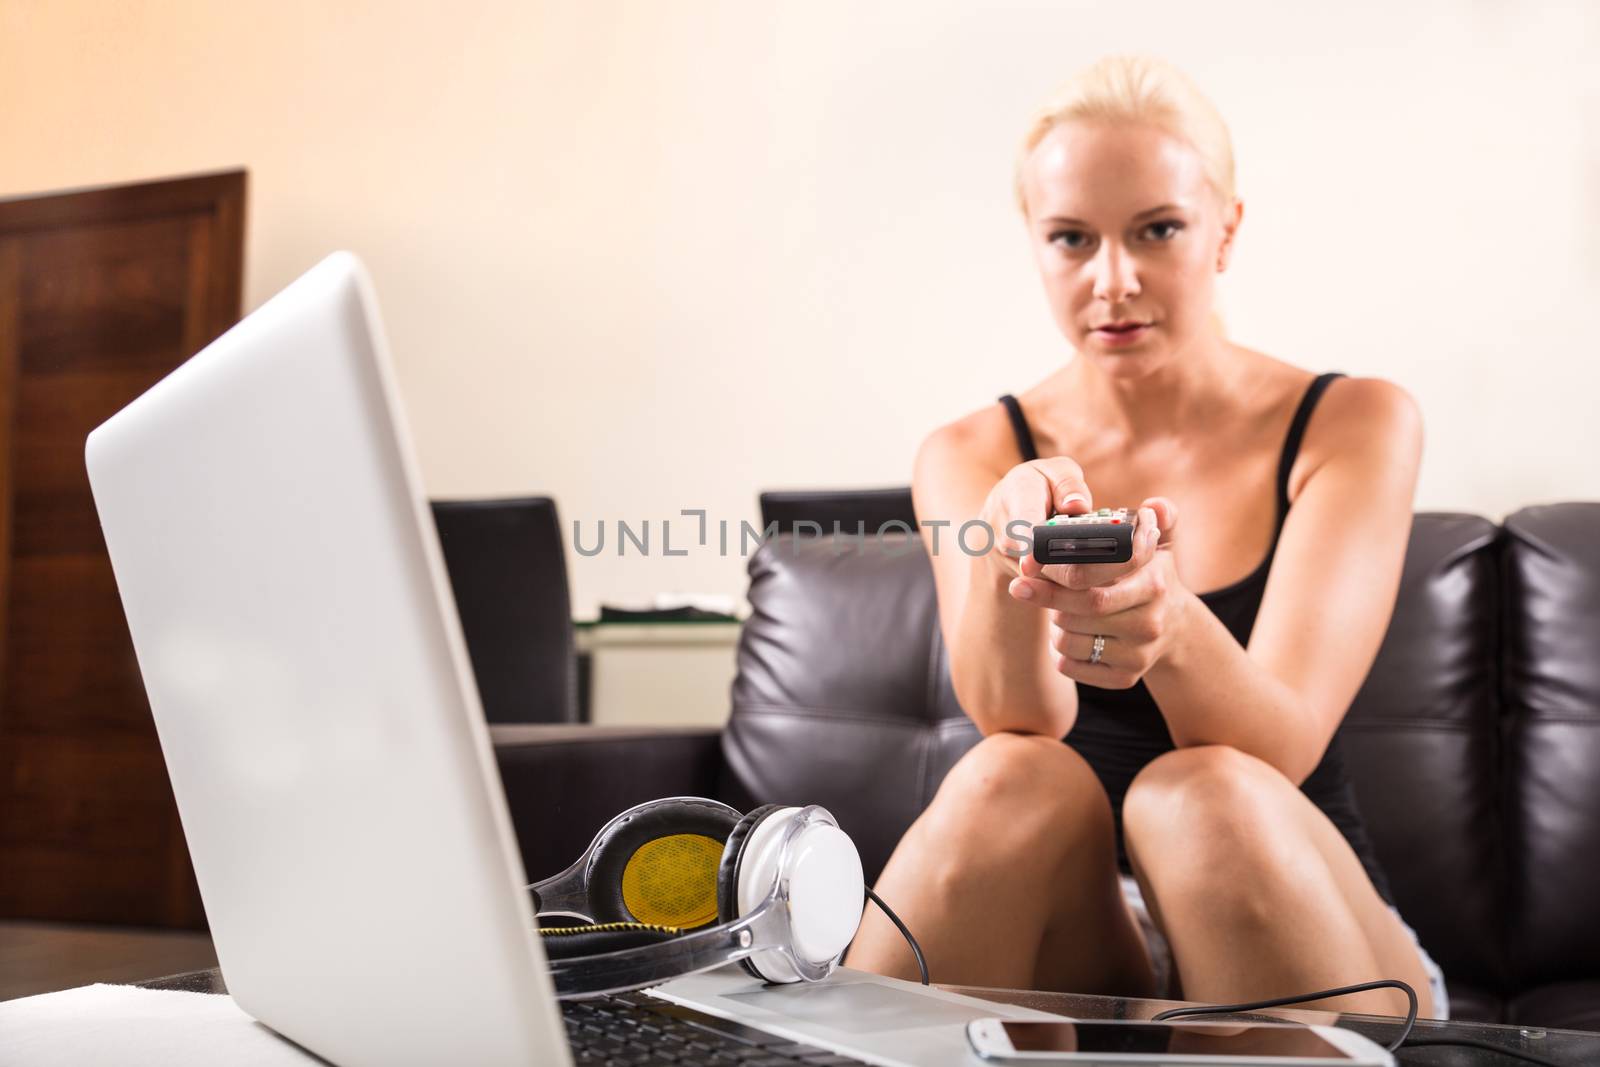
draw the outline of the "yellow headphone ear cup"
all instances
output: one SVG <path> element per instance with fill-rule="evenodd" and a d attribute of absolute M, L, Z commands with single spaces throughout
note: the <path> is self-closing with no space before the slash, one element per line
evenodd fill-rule
<path fill-rule="evenodd" d="M 729 806 L 705 798 L 668 798 L 634 808 L 609 822 L 591 844 L 584 876 L 584 891 L 589 907 L 588 917 L 595 923 L 643 922 L 689 929 L 704 907 L 709 913 L 708 921 L 714 921 L 715 905 L 699 905 L 694 872 L 707 864 L 701 857 L 706 852 L 717 858 L 729 833 L 741 816 Z M 716 858 L 711 859 L 710 891 L 714 895 Z"/>
<path fill-rule="evenodd" d="M 723 843 L 706 835 L 685 833 L 662 836 L 646 841 L 629 858 L 622 872 L 621 887 L 622 900 L 628 912 L 639 922 L 690 929 L 716 921 L 718 916 L 717 883 L 718 868 L 723 852 Z"/>

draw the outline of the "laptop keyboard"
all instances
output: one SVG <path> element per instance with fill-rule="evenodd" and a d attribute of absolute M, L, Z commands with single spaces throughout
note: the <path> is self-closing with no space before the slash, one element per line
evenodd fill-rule
<path fill-rule="evenodd" d="M 641 994 L 625 994 L 561 1003 L 574 1061 L 579 1064 L 603 1064 L 609 1067 L 679 1067 L 704 1064 L 746 1067 L 793 1067 L 798 1063 L 818 1067 L 861 1065 L 863 1061 L 805 1044 Z"/>

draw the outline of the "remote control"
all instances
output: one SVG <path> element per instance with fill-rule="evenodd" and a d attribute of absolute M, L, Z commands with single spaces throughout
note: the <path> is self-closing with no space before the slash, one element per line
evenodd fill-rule
<path fill-rule="evenodd" d="M 1102 508 L 1097 511 L 1077 516 L 1058 515 L 1033 528 L 1033 559 L 1046 564 L 1079 563 L 1116 563 L 1128 561 L 1132 556 L 1133 536 L 1137 523 L 1137 512 L 1130 514 L 1127 509 Z"/>

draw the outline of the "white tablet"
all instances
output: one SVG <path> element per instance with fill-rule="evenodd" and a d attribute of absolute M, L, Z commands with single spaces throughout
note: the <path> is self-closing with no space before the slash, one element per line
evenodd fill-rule
<path fill-rule="evenodd" d="M 967 1027 L 968 1040 L 977 1055 L 993 1061 L 1030 1064 L 1127 1065 L 1150 1064 L 1225 1064 L 1255 1067 L 1394 1067 L 1393 1055 L 1360 1034 L 1339 1028 L 1288 1023 L 1110 1020 L 1038 1022 L 992 1018 L 973 1021 Z"/>

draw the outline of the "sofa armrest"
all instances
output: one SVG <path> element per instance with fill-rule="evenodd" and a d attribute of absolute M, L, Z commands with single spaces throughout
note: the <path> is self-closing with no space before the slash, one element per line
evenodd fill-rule
<path fill-rule="evenodd" d="M 509 809 L 528 879 L 534 881 L 558 873 L 578 857 L 607 820 L 629 807 L 647 800 L 676 795 L 712 796 L 721 762 L 720 729 L 704 727 L 622 727 L 555 725 L 490 724 L 489 729 Z"/>

